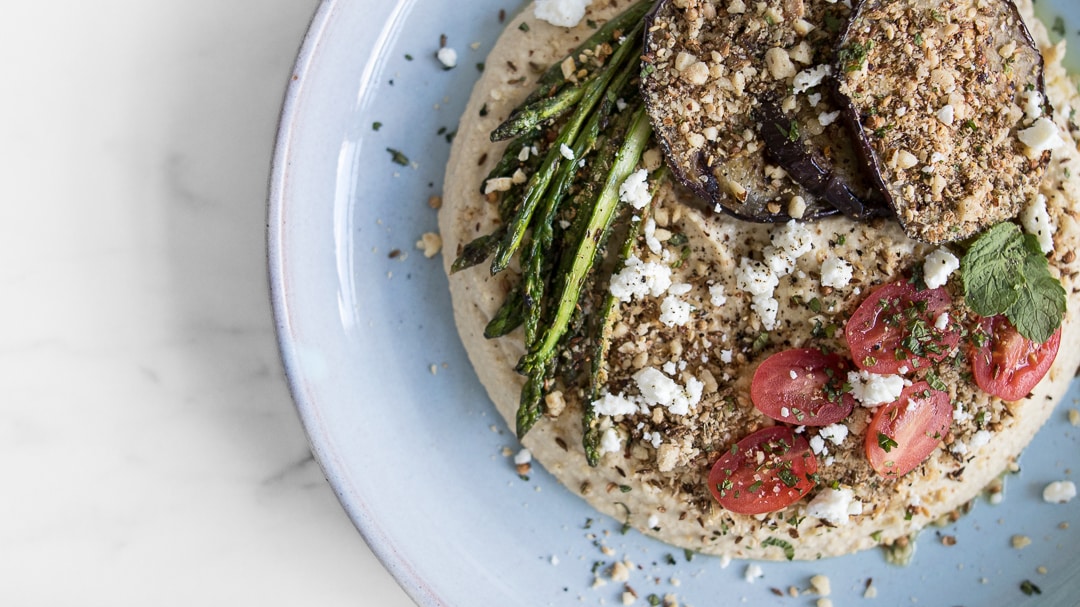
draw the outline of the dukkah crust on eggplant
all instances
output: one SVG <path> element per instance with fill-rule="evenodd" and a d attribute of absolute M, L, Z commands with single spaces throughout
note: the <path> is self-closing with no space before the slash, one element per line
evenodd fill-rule
<path fill-rule="evenodd" d="M 871 410 L 859 406 L 844 423 L 851 434 L 837 444 L 829 440 L 819 468 L 823 480 L 851 490 L 863 509 L 839 525 L 811 515 L 805 499 L 773 514 L 754 516 L 728 513 L 709 494 L 706 477 L 720 453 L 756 428 L 775 423 L 753 408 L 748 388 L 756 366 L 773 352 L 790 347 L 826 346 L 845 352 L 843 338 L 816 329 L 843 324 L 851 310 L 876 285 L 897 279 L 934 248 L 906 236 L 895 221 L 858 222 L 837 215 L 812 224 L 769 225 L 696 210 L 681 188 L 661 188 L 650 212 L 659 253 L 643 242 L 634 250 L 641 262 L 672 267 L 672 281 L 690 288 L 677 297 L 693 306 L 689 323 L 670 327 L 660 320 L 664 296 L 649 296 L 619 305 L 607 371 L 609 392 L 636 390 L 631 375 L 648 366 L 685 386 L 693 376 L 703 383 L 699 402 L 682 415 L 656 405 L 649 413 L 602 414 L 600 423 L 621 437 L 620 450 L 604 453 L 597 467 L 589 466 L 581 447 L 584 389 L 569 379 L 556 378 L 544 416 L 522 441 L 537 462 L 598 510 L 643 533 L 687 549 L 739 558 L 786 559 L 777 539 L 791 544 L 794 559 L 812 559 L 847 553 L 902 539 L 975 497 L 1030 440 L 1070 384 L 1080 357 L 1080 349 L 1063 347 L 1047 378 L 1025 399 L 1007 403 L 984 394 L 963 378 L 961 369 L 940 368 L 957 410 L 946 443 L 916 470 L 898 480 L 880 480 L 868 466 L 862 447 Z M 489 141 L 489 135 L 530 92 L 537 81 L 511 66 L 553 64 L 593 32 L 588 22 L 603 23 L 628 7 L 627 0 L 595 0 L 578 28 L 558 28 L 534 19 L 530 7 L 507 24 L 467 105 L 448 162 L 439 221 L 446 270 L 468 242 L 502 225 L 497 198 L 477 192 L 507 146 Z M 1080 96 L 1059 62 L 1065 48 L 1049 44 L 1043 26 L 1032 23 L 1046 57 L 1047 90 L 1066 144 L 1056 152 L 1042 185 L 1055 246 L 1048 263 L 1070 294 L 1062 341 L 1068 344 L 1080 339 L 1080 158 L 1080 130 L 1068 122 L 1066 106 L 1080 107 Z M 483 333 L 519 276 L 514 266 L 494 277 L 482 267 L 451 273 L 449 283 L 458 330 L 476 372 L 502 417 L 513 427 L 524 377 L 514 371 L 523 353 L 523 331 L 488 340 Z M 738 286 L 737 274 L 789 231 L 810 230 L 812 247 L 778 283 L 774 294 L 778 307 L 774 327 L 762 341 L 763 322 L 749 294 Z M 824 287 L 820 276 L 826 260 L 836 257 L 852 264 L 852 280 L 844 287 Z M 1033 19 L 1029 0 L 1020 0 L 1025 18 Z M 957 299 L 958 280 L 954 275 L 949 285 Z M 646 155 L 660 163 L 658 150 Z"/>
<path fill-rule="evenodd" d="M 1008 0 L 957 3 L 932 0 L 866 0 L 857 5 L 840 42 L 836 68 L 839 94 L 848 100 L 847 117 L 877 181 L 909 236 L 934 244 L 966 238 L 994 224 L 1011 219 L 1036 192 L 1051 154 L 1021 142 L 1021 132 L 1051 110 L 1044 96 L 1043 60 L 1014 4 Z"/>
<path fill-rule="evenodd" d="M 651 15 L 646 29 L 643 92 L 656 133 L 677 176 L 686 186 L 719 208 L 741 218 L 756 221 L 785 221 L 793 217 L 812 220 L 838 211 L 822 195 L 797 183 L 801 175 L 789 175 L 775 158 L 770 158 L 760 130 L 775 125 L 762 126 L 757 112 L 762 101 L 772 102 L 793 118 L 795 127 L 782 135 L 795 141 L 806 139 L 845 186 L 859 199 L 871 198 L 861 162 L 837 117 L 837 110 L 822 83 L 831 71 L 832 54 L 849 10 L 844 4 L 819 0 L 769 0 L 765 2 L 702 0 L 662 0 Z"/>

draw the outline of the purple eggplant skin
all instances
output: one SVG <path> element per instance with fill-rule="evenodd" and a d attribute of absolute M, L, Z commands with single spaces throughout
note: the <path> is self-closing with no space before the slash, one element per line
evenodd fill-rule
<path fill-rule="evenodd" d="M 823 197 L 824 188 L 817 195 L 787 176 L 778 179 L 767 174 L 766 167 L 771 164 L 766 156 L 765 145 L 757 136 L 759 125 L 754 122 L 754 107 L 765 89 L 772 93 L 790 90 L 790 80 L 775 80 L 768 76 L 764 53 L 773 48 L 790 48 L 803 40 L 812 41 L 821 62 L 831 58 L 835 36 L 822 26 L 816 28 L 811 36 L 803 38 L 791 31 L 792 17 L 769 26 L 772 38 L 752 36 L 744 25 L 763 16 L 753 8 L 744 15 L 719 14 L 690 25 L 691 19 L 680 11 L 705 10 L 706 3 L 700 0 L 687 0 L 685 9 L 677 8 L 672 0 L 660 0 L 646 17 L 646 34 L 642 70 L 643 95 L 658 141 L 677 180 L 713 208 L 744 220 L 759 222 L 785 222 L 791 219 L 789 204 L 796 196 L 807 202 L 800 219 L 811 220 L 838 215 L 839 211 Z M 746 85 L 746 93 L 734 100 L 746 105 L 745 111 L 728 110 L 718 122 L 696 122 L 676 107 L 679 103 L 707 105 L 705 88 L 687 81 L 675 66 L 676 55 L 684 51 L 708 62 L 712 50 L 706 46 L 717 42 L 733 49 L 729 56 L 733 64 L 724 66 L 733 71 L 747 65 L 757 66 L 760 77 Z M 832 3 L 827 0 L 768 0 L 767 6 L 779 10 L 805 9 L 807 19 L 823 19 L 822 15 L 848 10 L 840 3 Z M 705 133 L 710 126 L 720 136 L 697 146 L 688 144 L 684 120 L 691 123 L 691 133 Z M 702 27 L 701 37 L 686 34 L 692 27 Z M 746 133 L 752 133 L 755 140 L 746 139 Z"/>
<path fill-rule="evenodd" d="M 933 244 L 966 239 L 999 222 L 1012 219 L 1037 192 L 1051 153 L 1031 154 L 1016 135 L 1035 119 L 1021 110 L 1032 95 L 1040 95 L 1042 115 L 1053 113 L 1045 94 L 1042 57 L 1014 4 L 1009 0 L 992 0 L 982 3 L 917 0 L 862 0 L 857 4 L 837 47 L 834 97 L 866 168 L 909 237 Z"/>
<path fill-rule="evenodd" d="M 786 117 L 777 102 L 772 100 L 762 100 L 756 112 L 756 119 L 759 125 L 761 139 L 765 142 L 767 157 L 786 171 L 788 175 L 814 195 L 824 200 L 848 217 L 857 221 L 863 221 L 878 217 L 888 216 L 892 213 L 881 197 L 861 197 L 855 194 L 849 186 L 833 169 L 830 163 L 805 141 L 800 132 L 795 119 Z"/>

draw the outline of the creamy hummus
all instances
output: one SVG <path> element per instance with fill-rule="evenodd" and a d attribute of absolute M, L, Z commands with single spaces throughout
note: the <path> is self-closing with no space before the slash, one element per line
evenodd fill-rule
<path fill-rule="evenodd" d="M 1070 299 L 1060 351 L 1053 368 L 1027 399 L 1009 403 L 987 396 L 964 377 L 965 368 L 940 368 L 954 407 L 954 420 L 941 446 L 918 468 L 898 480 L 881 479 L 867 464 L 862 443 L 871 410 L 862 406 L 836 427 L 802 429 L 816 451 L 822 484 L 803 500 L 772 514 L 749 516 L 726 512 L 711 496 L 705 480 L 719 453 L 753 430 L 774 424 L 750 404 L 749 389 L 752 372 L 768 355 L 787 348 L 821 346 L 844 352 L 843 323 L 873 287 L 899 278 L 939 249 L 907 238 L 894 219 L 857 223 L 842 217 L 811 223 L 755 224 L 703 211 L 684 190 L 666 184 L 657 195 L 643 241 L 615 287 L 622 299 L 614 327 L 605 399 L 599 408 L 605 451 L 598 466 L 588 467 L 581 445 L 582 387 L 559 384 L 547 400 L 548 413 L 522 441 L 538 462 L 598 510 L 668 543 L 696 551 L 747 558 L 785 559 L 784 545 L 792 546 L 797 560 L 834 556 L 896 541 L 971 500 L 1020 454 L 1067 388 L 1080 361 L 1077 284 L 1080 198 L 1078 134 L 1068 118 L 1080 101 L 1060 62 L 1065 47 L 1050 45 L 1043 25 L 1032 17 L 1030 1 L 1022 0 L 1019 7 L 1045 57 L 1048 95 L 1064 145 L 1055 150 L 1041 189 L 1047 208 L 1041 231 L 1052 232 L 1051 271 L 1060 277 Z M 444 201 L 439 218 L 447 271 L 464 244 L 496 227 L 498 209 L 480 190 L 486 176 L 502 154 L 503 144 L 490 144 L 488 135 L 530 91 L 536 75 L 525 66 L 555 62 L 593 31 L 584 23 L 568 30 L 537 21 L 528 8 L 505 28 L 465 109 L 447 168 Z M 485 339 L 482 332 L 518 276 L 512 269 L 493 277 L 483 265 L 450 275 L 456 324 L 477 373 L 500 413 L 513 425 L 523 378 L 513 370 L 524 350 L 520 330 L 496 341 Z M 627 7 L 628 2 L 597 1 L 589 8 L 586 19 L 601 22 Z M 958 273 L 944 283 L 956 302 L 963 298 Z M 643 162 L 658 164 L 661 156 L 653 149 Z M 668 277 L 653 275 L 659 265 L 670 270 Z M 644 290 L 633 281 L 654 281 Z"/>

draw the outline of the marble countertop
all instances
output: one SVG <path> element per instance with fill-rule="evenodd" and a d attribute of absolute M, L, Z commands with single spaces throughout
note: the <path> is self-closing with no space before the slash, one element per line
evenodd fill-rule
<path fill-rule="evenodd" d="M 0 47 L 8 59 L 0 105 L 0 198 L 0 274 L 2 330 L 0 373 L 8 395 L 0 405 L 0 472 L 6 483 L 0 521 L 0 602 L 12 605 L 376 605 L 391 607 L 413 604 L 378 563 L 342 511 L 311 456 L 290 398 L 279 359 L 267 292 L 265 237 L 267 182 L 278 114 L 293 60 L 318 0 L 107 0 L 100 2 L 62 1 L 12 3 L 0 24 Z"/>

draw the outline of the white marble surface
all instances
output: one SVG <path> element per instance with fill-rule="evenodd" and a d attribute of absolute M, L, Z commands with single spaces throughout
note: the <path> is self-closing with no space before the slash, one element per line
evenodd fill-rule
<path fill-rule="evenodd" d="M 7 605 L 412 605 L 351 526 L 311 458 L 284 380 L 271 321 L 265 265 L 265 194 L 278 110 L 297 50 L 317 0 L 57 0 L 6 4 L 0 27 L 0 49 L 6 59 L 0 103 L 0 298 L 0 371 L 6 396 L 0 402 L 0 572 L 0 603 Z"/>

